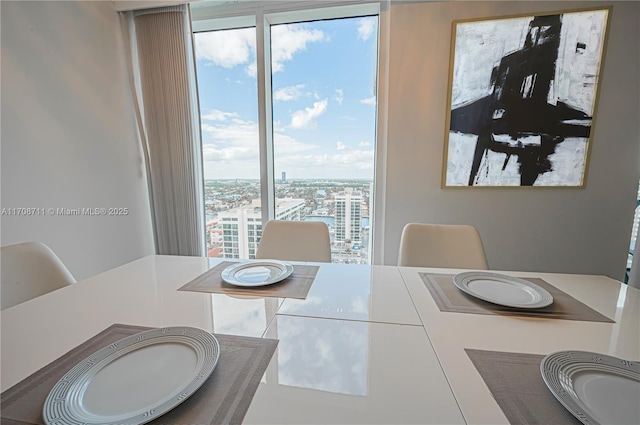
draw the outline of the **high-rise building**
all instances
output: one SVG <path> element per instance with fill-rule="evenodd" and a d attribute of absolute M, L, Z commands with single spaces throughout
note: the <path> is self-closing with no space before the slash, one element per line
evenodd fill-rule
<path fill-rule="evenodd" d="M 222 229 L 220 225 L 217 220 L 209 220 L 206 224 L 206 232 L 207 254 L 208 257 L 222 257 L 222 248 L 223 242 Z"/>
<path fill-rule="evenodd" d="M 287 183 L 286 173 L 284 170 L 282 173 L 282 181 L 280 181 L 284 184 Z"/>
<path fill-rule="evenodd" d="M 219 213 L 219 219 L 222 225 L 222 236 L 223 240 L 222 249 L 222 257 L 229 258 L 254 259 L 262 234 L 262 220 L 261 203 L 259 199 L 253 200 L 251 205 L 244 206 Z M 302 221 L 304 218 L 304 211 L 305 203 L 304 199 L 276 199 L 276 220 L 283 220 Z"/>
<path fill-rule="evenodd" d="M 360 243 L 361 239 L 361 215 L 363 198 L 361 192 L 354 192 L 352 188 L 346 188 L 345 191 L 335 195 L 335 241 L 343 242 L 349 240 L 353 243 Z"/>

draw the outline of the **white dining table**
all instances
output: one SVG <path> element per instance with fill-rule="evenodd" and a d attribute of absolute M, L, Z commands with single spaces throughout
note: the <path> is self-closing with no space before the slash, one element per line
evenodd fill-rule
<path fill-rule="evenodd" d="M 640 291 L 603 276 L 510 272 L 511 276 L 539 277 L 616 322 L 608 323 L 441 312 L 420 277 L 420 272 L 455 274 L 461 270 L 310 263 L 294 263 L 320 266 L 306 299 L 252 297 L 184 291 L 180 287 L 220 263 L 222 259 L 173 256 L 147 256 L 0 312 L 1 339 L 1 386 L 4 391 L 115 323 L 150 327 L 193 326 L 215 333 L 278 339 L 278 345 L 244 418 L 244 423 L 498 424 L 509 423 L 465 352 L 465 348 L 543 354 L 566 349 L 593 351 L 632 360 L 640 360 Z"/>
<path fill-rule="evenodd" d="M 470 314 L 447 312 L 441 312 L 420 278 L 419 272 L 455 274 L 461 270 L 400 268 L 400 272 L 407 287 L 464 417 L 468 424 L 509 424 L 507 419 L 466 353 L 465 349 L 545 355 L 564 350 L 578 350 L 599 353 L 634 361 L 640 360 L 640 291 L 610 278 L 603 276 L 504 271 L 500 272 L 510 276 L 526 278 L 540 278 L 610 319 L 613 323 L 559 319 L 553 318 Z"/>

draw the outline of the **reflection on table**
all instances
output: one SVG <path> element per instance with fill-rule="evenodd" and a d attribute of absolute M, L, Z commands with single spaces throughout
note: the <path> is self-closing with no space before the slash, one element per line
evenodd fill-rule
<path fill-rule="evenodd" d="M 593 351 L 632 360 L 640 359 L 640 292 L 606 277 L 514 272 L 512 276 L 540 278 L 614 321 L 613 323 L 562 320 L 557 318 L 470 314 L 440 311 L 420 276 L 421 272 L 456 274 L 458 270 L 409 268 L 390 266 L 359 266 L 314 263 L 321 266 L 305 300 L 177 291 L 181 287 L 222 261 L 195 257 L 149 256 L 0 312 L 2 390 L 3 391 L 115 323 L 152 327 L 171 326 L 194 326 L 219 334 L 274 338 L 280 340 L 246 415 L 244 423 L 418 423 L 446 424 L 481 423 L 503 424 L 507 421 L 464 349 L 501 351 L 544 355 L 566 349 Z"/>

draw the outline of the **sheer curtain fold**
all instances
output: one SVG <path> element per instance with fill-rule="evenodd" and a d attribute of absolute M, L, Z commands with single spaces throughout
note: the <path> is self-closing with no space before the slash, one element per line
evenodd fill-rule
<path fill-rule="evenodd" d="M 182 5 L 140 11 L 125 12 L 122 19 L 125 38 L 129 47 L 129 67 L 133 96 L 147 169 L 156 248 L 156 253 L 163 255 L 184 255 L 205 256 L 203 182 L 199 118 L 194 61 L 188 5 Z"/>

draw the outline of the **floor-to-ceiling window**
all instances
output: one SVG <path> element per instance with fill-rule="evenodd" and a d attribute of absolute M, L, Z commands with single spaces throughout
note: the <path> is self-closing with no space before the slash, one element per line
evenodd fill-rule
<path fill-rule="evenodd" d="M 332 242 L 332 258 L 334 262 L 365 264 L 371 263 L 375 158 L 379 22 L 376 8 L 360 5 L 357 9 L 353 7 L 267 13 L 263 6 L 244 16 L 219 17 L 215 8 L 209 9 L 210 18 L 202 19 L 202 7 L 195 12 L 194 33 L 202 127 L 206 214 L 206 236 L 209 256 L 231 258 L 254 258 L 264 221 L 268 219 L 324 221 L 329 226 Z M 227 7 L 221 15 L 234 15 Z"/>
<path fill-rule="evenodd" d="M 252 202 L 260 197 L 260 170 L 258 124 L 258 103 L 255 67 L 255 51 L 256 27 L 249 27 L 199 32 L 194 35 L 197 63 L 198 87 L 201 119 L 206 227 L 205 235 L 209 257 L 248 258 L 249 236 L 245 228 L 249 219 L 260 218 L 260 214 L 252 213 Z"/>
<path fill-rule="evenodd" d="M 378 16 L 367 16 L 274 25 L 271 26 L 272 105 L 274 126 L 274 160 L 276 199 L 292 197 L 305 201 L 301 207 L 304 217 L 292 219 L 323 221 L 329 226 L 332 243 L 332 261 L 347 263 L 369 263 L 370 202 L 374 176 L 374 155 L 376 120 L 376 85 Z M 305 49 L 294 55 L 289 53 L 297 40 L 306 40 Z"/>

